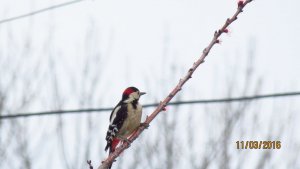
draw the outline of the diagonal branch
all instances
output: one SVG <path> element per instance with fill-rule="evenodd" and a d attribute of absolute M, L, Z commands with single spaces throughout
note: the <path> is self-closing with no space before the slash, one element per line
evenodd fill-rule
<path fill-rule="evenodd" d="M 149 124 L 160 112 L 164 110 L 166 106 L 177 93 L 181 90 L 183 85 L 191 78 L 194 72 L 200 64 L 204 63 L 204 60 L 214 45 L 220 43 L 220 40 L 218 39 L 223 33 L 227 33 L 228 31 L 227 27 L 236 20 L 237 20 L 237 16 L 242 12 L 243 12 L 243 8 L 249 3 L 253 1 L 251 0 L 247 0 L 243 1 L 242 0 L 238 1 L 238 6 L 237 10 L 232 17 L 227 19 L 224 25 L 217 31 L 215 31 L 213 38 L 208 46 L 204 49 L 202 54 L 200 57 L 193 65 L 188 71 L 186 75 L 182 78 L 176 86 L 164 100 L 160 102 L 158 106 L 151 115 L 147 117 L 144 123 Z M 98 168 L 99 169 L 107 169 L 123 151 L 129 147 L 129 143 L 125 142 L 117 148 L 114 152 L 115 153 L 110 154 L 107 159 L 106 158 Z M 130 137 L 130 141 L 132 142 L 145 130 L 145 126 L 142 126 L 138 128 L 138 130 Z"/>

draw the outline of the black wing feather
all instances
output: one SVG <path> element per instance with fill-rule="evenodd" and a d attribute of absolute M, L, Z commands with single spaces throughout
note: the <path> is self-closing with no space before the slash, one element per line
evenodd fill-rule
<path fill-rule="evenodd" d="M 106 136 L 107 146 L 106 144 L 105 151 L 107 151 L 107 149 L 111 147 L 112 141 L 113 139 L 121 128 L 124 122 L 127 117 L 127 105 L 120 102 L 113 110 L 110 116 L 110 121 L 112 121 L 112 122 L 109 126 Z M 112 119 L 113 114 L 117 107 L 120 107 L 118 106 L 122 106 L 117 110 L 116 115 L 114 119 Z"/>

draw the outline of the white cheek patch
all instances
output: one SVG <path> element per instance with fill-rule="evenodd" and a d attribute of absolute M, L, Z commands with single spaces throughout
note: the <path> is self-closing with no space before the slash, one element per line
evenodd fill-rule
<path fill-rule="evenodd" d="M 138 92 L 133 92 L 135 93 L 131 93 L 128 98 L 128 99 L 123 102 L 128 103 L 129 103 L 135 100 L 138 100 L 140 96 L 139 96 Z"/>
<path fill-rule="evenodd" d="M 132 92 L 132 97 L 135 99 L 139 99 L 139 95 L 138 92 L 134 92 L 133 94 Z"/>

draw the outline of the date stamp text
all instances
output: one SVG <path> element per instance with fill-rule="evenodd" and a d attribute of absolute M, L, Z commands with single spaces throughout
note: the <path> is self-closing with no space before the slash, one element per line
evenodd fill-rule
<path fill-rule="evenodd" d="M 280 149 L 281 147 L 281 141 L 236 141 L 236 148 L 239 149 Z"/>

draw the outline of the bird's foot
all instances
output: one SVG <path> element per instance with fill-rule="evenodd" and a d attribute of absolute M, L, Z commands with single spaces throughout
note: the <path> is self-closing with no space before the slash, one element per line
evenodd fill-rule
<path fill-rule="evenodd" d="M 126 142 L 129 146 L 130 148 L 130 144 L 133 143 L 128 139 L 125 137 L 119 137 L 121 136 L 117 137 L 123 142 Z"/>
<path fill-rule="evenodd" d="M 146 129 L 148 129 L 149 125 L 148 123 L 140 123 L 140 126 L 142 126 Z"/>

